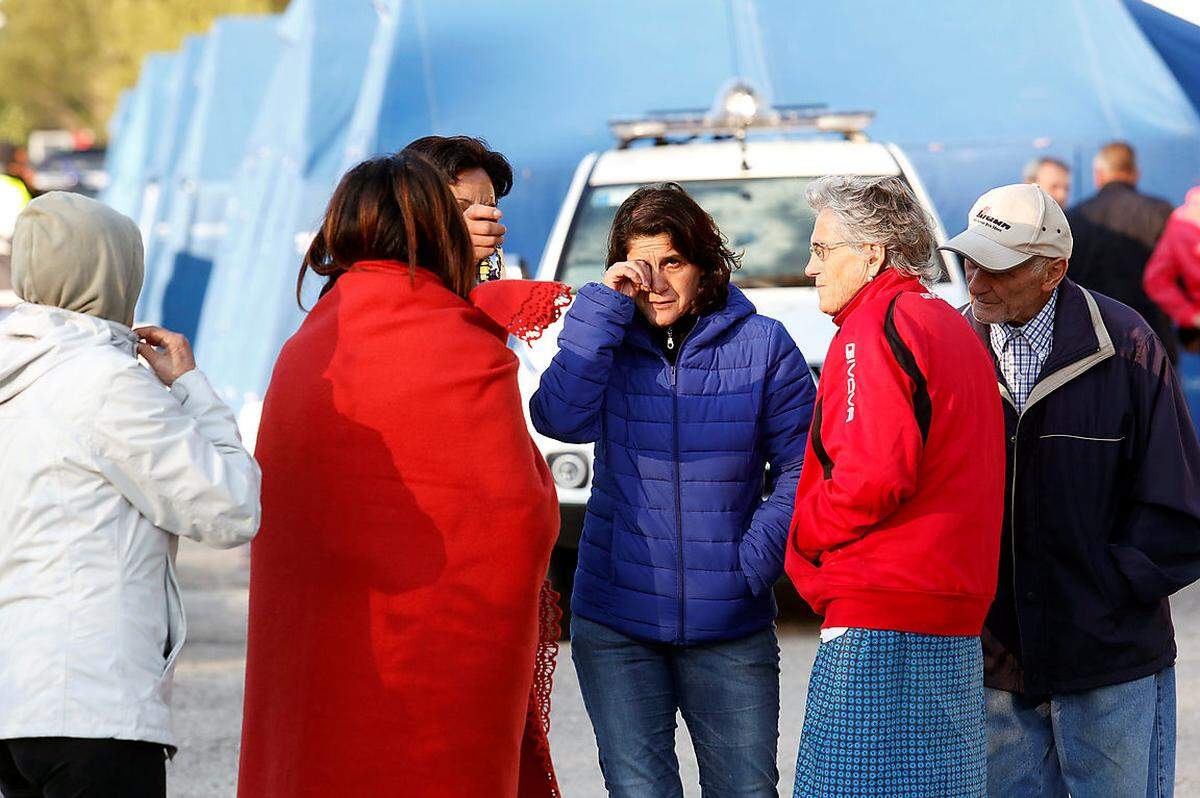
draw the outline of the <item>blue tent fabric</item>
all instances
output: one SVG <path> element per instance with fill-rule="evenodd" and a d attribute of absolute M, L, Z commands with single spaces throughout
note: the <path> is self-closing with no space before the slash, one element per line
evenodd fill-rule
<path fill-rule="evenodd" d="M 717 87 L 729 77 L 734 65 L 726 4 L 665 0 L 651 4 L 630 0 L 580 4 L 540 2 L 513 6 L 407 1 L 394 29 L 395 41 L 369 67 L 370 80 L 384 85 L 375 111 L 356 119 L 362 154 L 393 151 L 421 135 L 467 133 L 482 137 L 512 160 L 516 173 L 515 189 L 502 203 L 509 231 L 505 249 L 533 263 L 537 260 L 578 161 L 585 153 L 613 145 L 606 123 L 611 117 L 637 115 L 654 108 L 708 108 Z M 686 26 L 687 46 L 664 53 L 660 32 Z M 473 21 L 469 27 L 461 24 L 466 14 Z"/>
<path fill-rule="evenodd" d="M 1168 67 L 1196 110 L 1200 113 L 1200 27 L 1141 0 L 1124 0 L 1125 6 L 1148 40 Z"/>
<path fill-rule="evenodd" d="M 161 123 L 151 147 L 147 176 L 150 183 L 160 183 L 172 173 L 182 150 L 186 133 L 190 123 L 197 91 L 196 74 L 201 61 L 207 37 L 200 35 L 187 36 L 178 57 L 175 69 L 171 73 L 167 87 L 167 101 L 161 113 Z"/>
<path fill-rule="evenodd" d="M 1188 407 L 1193 422 L 1200 430 L 1200 355 L 1181 350 L 1177 366 L 1177 370 L 1183 391 L 1188 400 Z"/>
<path fill-rule="evenodd" d="M 110 140 L 121 140 L 124 127 L 128 124 L 134 99 L 135 89 L 131 88 L 121 91 L 116 106 L 107 126 L 107 132 Z M 106 153 L 106 168 L 109 164 L 108 157 Z"/>
<path fill-rule="evenodd" d="M 888 0 L 862 0 L 854 4 L 760 0 L 556 3 L 482 4 L 458 0 L 293 0 L 278 25 L 279 51 L 242 151 L 199 323 L 197 346 L 215 383 L 234 404 L 263 393 L 277 349 L 303 318 L 294 301 L 294 280 L 302 254 L 339 175 L 356 161 L 431 133 L 480 135 L 511 159 L 517 184 L 502 204 L 509 233 L 505 249 L 536 263 L 580 157 L 612 146 L 607 120 L 657 109 L 708 108 L 717 88 L 735 74 L 752 78 L 776 104 L 827 102 L 831 107 L 875 110 L 871 137 L 898 143 L 920 172 L 949 230 L 959 228 L 973 199 L 989 187 L 1018 180 L 1022 165 L 1039 154 L 1057 155 L 1075 166 L 1075 198 L 1091 191 L 1088 163 L 1098 147 L 1112 138 L 1127 138 L 1139 149 L 1144 189 L 1176 202 L 1200 176 L 1200 121 L 1176 62 L 1143 27 L 1129 0 L 1094 0 L 1086 4 L 1015 0 L 985 19 L 973 5 L 944 0 L 898 5 Z M 125 128 L 136 131 L 141 83 Z"/>
<path fill-rule="evenodd" d="M 1103 143 L 1116 138 L 1128 139 L 1138 147 L 1145 190 L 1178 200 L 1200 175 L 1200 120 L 1171 74 L 1130 19 L 1120 0 L 1094 0 L 1088 3 L 1046 3 L 1033 0 L 1006 3 L 1003 12 L 983 15 L 975 4 L 935 0 L 904 6 L 904 14 L 889 0 L 859 0 L 851 14 L 840 4 L 808 3 L 801 9 L 782 0 L 770 0 L 757 4 L 762 40 L 777 97 L 785 101 L 825 101 L 834 105 L 873 109 L 878 113 L 870 135 L 902 145 L 926 182 L 948 229 L 960 228 L 974 199 L 989 188 L 1019 180 L 1021 166 L 1036 154 L 1053 154 L 1082 168 Z M 1074 169 L 1073 195 L 1077 200 L 1092 190 L 1090 168 Z M 799 30 L 837 32 L 827 37 L 796 35 Z"/>
<path fill-rule="evenodd" d="M 172 173 L 162 182 L 159 219 L 155 227 L 153 248 L 140 310 L 140 318 L 162 324 L 194 338 L 213 260 L 224 229 L 225 208 L 234 172 L 241 160 L 247 136 L 279 52 L 278 17 L 249 16 L 221 18 L 213 25 L 195 73 L 196 98 Z"/>
<path fill-rule="evenodd" d="M 164 110 L 169 100 L 173 74 L 179 59 L 178 54 L 154 53 L 144 59 L 138 83 L 130 95 L 126 117 L 111 138 L 106 157 L 106 171 L 109 176 L 109 183 L 101 197 L 103 201 L 135 220 L 139 219 L 149 166 L 155 142 L 161 133 Z"/>
<path fill-rule="evenodd" d="M 1146 188 L 1166 196 L 1178 196 L 1200 173 L 1200 121 L 1168 70 L 1126 14 L 1121 0 L 1098 0 L 1086 6 L 1022 1 L 983 24 L 971 4 L 932 0 L 900 8 L 888 0 L 864 0 L 849 11 L 846 5 L 785 0 L 732 0 L 723 4 L 617 2 L 581 5 L 529 3 L 517 8 L 469 6 L 470 30 L 460 24 L 468 9 L 462 2 L 407 2 L 390 32 L 395 42 L 374 52 L 354 126 L 355 154 L 388 151 L 426 133 L 482 135 L 511 159 L 517 169 L 516 187 L 503 204 L 510 233 L 506 248 L 536 262 L 576 162 L 588 151 L 611 147 L 606 121 L 656 108 L 707 108 L 717 87 L 734 74 L 749 75 L 778 103 L 828 102 L 832 106 L 877 110 L 872 137 L 900 143 L 923 175 L 948 227 L 958 226 L 975 197 L 991 186 L 1017 180 L 1024 163 L 1037 154 L 1054 154 L 1082 166 L 1104 141 L 1121 136 L 1142 144 Z M 660 57 L 662 30 L 686 30 L 687 46 Z M 1076 197 L 1091 189 L 1083 169 L 1077 169 Z M 1005 59 L 977 57 L 1005 45 Z M 513 86 L 513 97 L 496 96 L 497 87 Z M 1034 31 L 1022 22 L 1032 14 L 1040 20 Z"/>
<path fill-rule="evenodd" d="M 228 229 L 216 258 L 195 343 L 214 386 L 236 405 L 247 395 L 262 396 L 280 346 L 303 319 L 293 290 L 301 257 L 344 167 L 346 137 L 381 11 L 368 0 L 293 0 L 281 23 L 282 46 L 248 144 L 247 156 L 235 184 L 238 204 L 228 215 Z"/>
<path fill-rule="evenodd" d="M 198 92 L 197 74 L 209 41 L 208 36 L 190 36 L 186 38 L 168 88 L 169 100 L 164 109 L 162 126 L 153 144 L 146 175 L 145 188 L 138 221 L 142 230 L 145 252 L 145 279 L 143 291 L 138 303 L 136 318 L 139 323 L 158 323 L 162 322 L 161 305 L 161 291 L 172 259 L 170 218 L 175 185 L 174 180 L 193 118 Z"/>

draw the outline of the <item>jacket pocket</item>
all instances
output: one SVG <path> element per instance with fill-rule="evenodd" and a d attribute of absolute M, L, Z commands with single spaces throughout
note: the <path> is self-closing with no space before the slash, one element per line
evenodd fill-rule
<path fill-rule="evenodd" d="M 167 560 L 166 585 L 166 593 L 168 617 L 168 627 L 167 650 L 165 657 L 162 674 L 163 679 L 170 674 L 181 651 L 186 638 L 187 626 L 181 591 L 178 582 L 173 558 L 168 555 Z"/>

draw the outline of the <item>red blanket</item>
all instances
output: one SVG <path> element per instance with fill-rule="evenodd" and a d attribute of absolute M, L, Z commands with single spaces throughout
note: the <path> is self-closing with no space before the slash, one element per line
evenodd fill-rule
<path fill-rule="evenodd" d="M 451 293 L 429 272 L 389 261 L 357 263 L 317 305 L 280 354 L 266 398 L 256 453 L 263 469 L 263 528 L 252 547 L 250 619 L 239 795 L 245 798 L 356 796 L 557 796 L 545 741 L 545 706 L 534 688 L 535 663 L 539 658 L 539 620 L 554 621 L 553 611 L 538 604 L 559 520 L 549 471 L 527 432 L 517 386 L 515 357 L 505 346 L 508 326 L 532 338 L 556 315 L 566 293 L 558 284 L 505 281 L 480 286 L 469 302 Z M 543 674 L 551 636 L 547 634 L 541 652 Z"/>

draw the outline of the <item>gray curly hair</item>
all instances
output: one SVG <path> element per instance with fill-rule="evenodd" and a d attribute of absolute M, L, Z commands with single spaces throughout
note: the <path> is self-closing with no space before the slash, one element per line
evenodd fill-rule
<path fill-rule="evenodd" d="M 942 274 L 942 263 L 934 255 L 935 237 L 933 220 L 917 199 L 908 185 L 898 177 L 825 176 L 812 181 L 806 189 L 806 198 L 815 214 L 827 209 L 832 212 L 840 224 L 846 242 L 859 245 L 878 244 L 886 247 L 886 265 L 918 278 L 927 285 L 934 283 Z"/>

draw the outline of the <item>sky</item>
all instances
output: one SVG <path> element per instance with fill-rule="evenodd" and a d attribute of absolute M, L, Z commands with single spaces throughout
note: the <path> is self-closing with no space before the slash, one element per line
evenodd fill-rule
<path fill-rule="evenodd" d="M 1145 0 L 1150 4 L 1155 6 L 1165 11 L 1200 26 L 1200 4 L 1193 0 Z"/>

